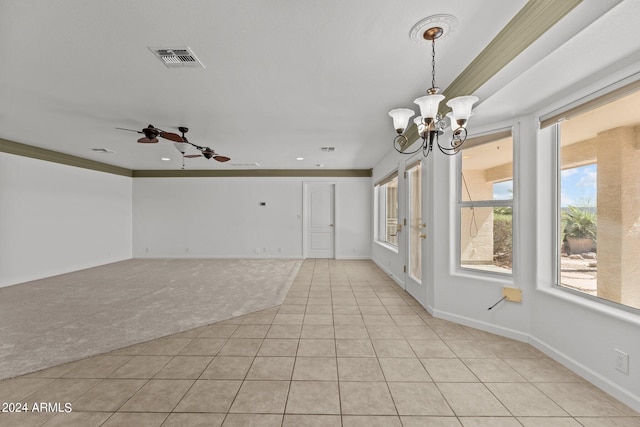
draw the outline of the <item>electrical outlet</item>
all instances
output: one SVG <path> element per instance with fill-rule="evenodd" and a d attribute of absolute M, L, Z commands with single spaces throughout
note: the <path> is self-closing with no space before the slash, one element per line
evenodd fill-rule
<path fill-rule="evenodd" d="M 622 351 L 617 349 L 614 349 L 616 357 L 615 362 L 615 369 L 625 374 L 629 375 L 629 355 Z"/>
<path fill-rule="evenodd" d="M 189 253 L 190 252 L 190 248 L 188 247 L 186 247 L 185 250 L 186 253 Z"/>

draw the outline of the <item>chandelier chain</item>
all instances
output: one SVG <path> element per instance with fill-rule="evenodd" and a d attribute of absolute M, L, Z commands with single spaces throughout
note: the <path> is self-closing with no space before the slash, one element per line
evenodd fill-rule
<path fill-rule="evenodd" d="M 435 80 L 435 39 L 433 39 L 432 42 L 432 88 L 434 88 L 436 87 Z"/>

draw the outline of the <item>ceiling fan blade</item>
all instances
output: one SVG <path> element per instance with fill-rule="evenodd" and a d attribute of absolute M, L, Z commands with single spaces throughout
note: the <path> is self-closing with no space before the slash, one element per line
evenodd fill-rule
<path fill-rule="evenodd" d="M 216 160 L 220 162 L 226 162 L 230 160 L 230 158 L 225 156 L 216 155 L 216 156 L 212 157 Z"/>
<path fill-rule="evenodd" d="M 163 138 L 174 142 L 178 142 L 180 143 L 184 142 L 184 139 L 179 135 L 175 133 L 160 131 L 159 136 Z"/>
<path fill-rule="evenodd" d="M 150 139 L 146 137 L 144 137 L 137 140 L 138 143 L 157 143 L 159 142 L 157 138 Z"/>
<path fill-rule="evenodd" d="M 115 129 L 121 130 L 130 131 L 142 134 L 143 132 L 141 131 L 129 129 L 116 127 Z"/>
<path fill-rule="evenodd" d="M 202 155 L 198 154 L 190 154 L 188 155 L 184 155 L 185 158 L 193 158 L 202 157 Z"/>

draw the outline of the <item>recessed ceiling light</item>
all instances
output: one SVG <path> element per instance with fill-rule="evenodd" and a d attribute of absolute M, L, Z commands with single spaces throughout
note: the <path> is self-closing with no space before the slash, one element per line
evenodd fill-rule
<path fill-rule="evenodd" d="M 166 157 L 162 157 L 161 160 L 164 161 L 170 161 L 171 159 Z"/>
<path fill-rule="evenodd" d="M 300 161 L 305 159 L 302 157 L 298 157 L 297 156 L 296 160 Z"/>
<path fill-rule="evenodd" d="M 231 166 L 240 167 L 259 167 L 260 165 L 259 163 L 255 162 L 250 162 L 246 163 L 230 163 Z"/>

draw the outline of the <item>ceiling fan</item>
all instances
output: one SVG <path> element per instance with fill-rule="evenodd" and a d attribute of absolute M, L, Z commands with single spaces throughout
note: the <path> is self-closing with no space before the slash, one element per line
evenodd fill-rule
<path fill-rule="evenodd" d="M 139 131 L 125 128 L 115 128 L 117 129 L 135 132 L 144 135 L 144 137 L 137 140 L 138 143 L 159 143 L 158 136 L 160 137 L 174 142 L 176 147 L 182 154 L 184 158 L 204 157 L 207 159 L 213 159 L 220 162 L 227 162 L 231 158 L 217 154 L 212 148 L 200 146 L 189 141 L 188 140 L 185 135 L 189 129 L 182 126 L 177 129 L 183 134 L 181 135 L 164 131 L 150 124 L 146 127 Z M 190 145 L 196 148 L 201 154 L 194 155 L 186 154 L 186 144 Z"/>

